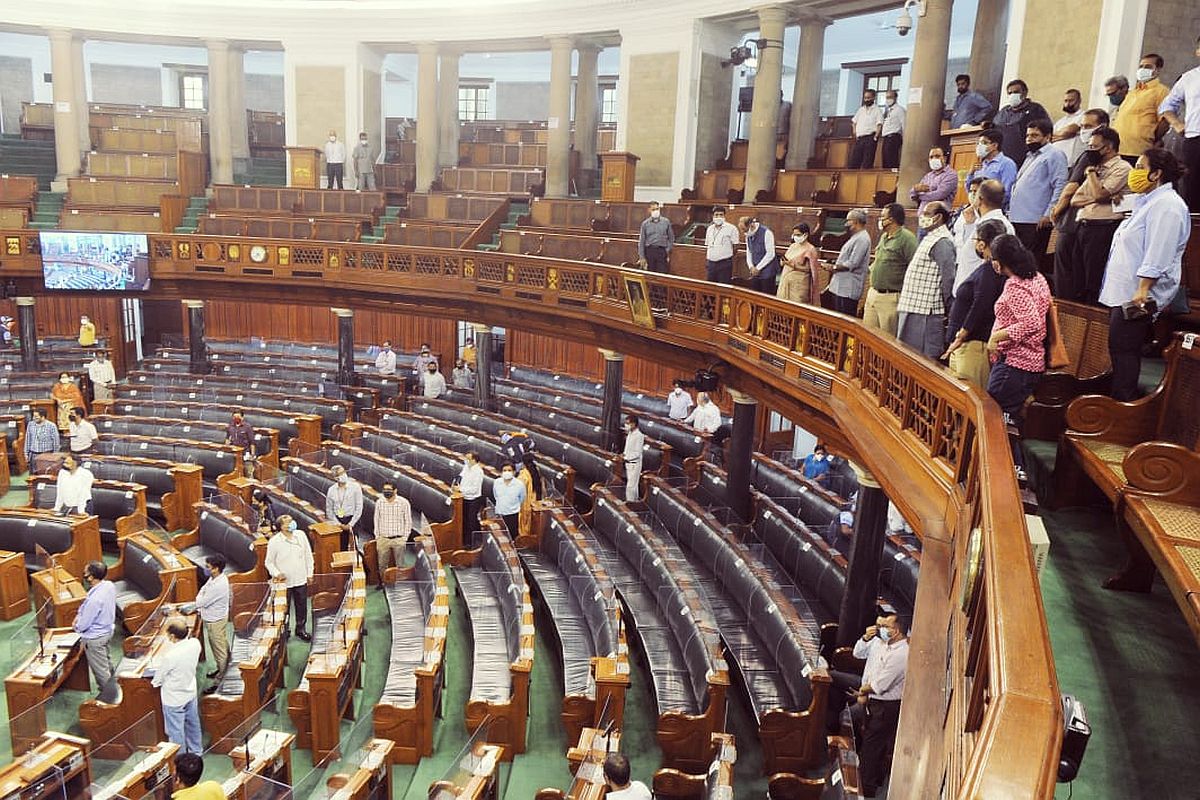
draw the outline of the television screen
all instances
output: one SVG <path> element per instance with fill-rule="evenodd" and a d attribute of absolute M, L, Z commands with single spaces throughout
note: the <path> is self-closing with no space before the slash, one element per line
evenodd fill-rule
<path fill-rule="evenodd" d="M 138 233 L 43 231 L 39 234 L 43 268 L 44 284 L 47 289 L 109 291 L 141 291 L 149 288 L 150 280 L 147 235 Z"/>

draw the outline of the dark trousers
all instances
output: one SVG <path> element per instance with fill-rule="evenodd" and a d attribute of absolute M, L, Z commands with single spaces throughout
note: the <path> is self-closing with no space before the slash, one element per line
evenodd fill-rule
<path fill-rule="evenodd" d="M 728 285 L 732 284 L 733 257 L 716 261 L 710 261 L 706 260 L 706 277 L 709 282 L 721 283 Z"/>
<path fill-rule="evenodd" d="M 1045 256 L 1052 228 L 1039 229 L 1036 223 L 1012 223 L 1017 237 L 1022 243 L 1033 255 L 1040 270 L 1042 260 Z"/>
<path fill-rule="evenodd" d="M 1034 390 L 1042 374 L 1012 367 L 1002 360 L 993 365 L 989 375 L 987 389 L 988 393 L 1008 416 L 1014 424 L 1019 426 L 1023 413 L 1024 404 Z M 1010 437 L 1014 465 L 1023 468 L 1024 463 L 1019 437 Z"/>
<path fill-rule="evenodd" d="M 1200 135 L 1184 139 L 1183 150 L 1183 159 L 1187 168 L 1187 174 L 1184 179 L 1186 192 L 1184 196 L 1189 208 L 1192 213 L 1200 213 Z"/>
<path fill-rule="evenodd" d="M 1081 220 L 1079 224 L 1073 257 L 1075 266 L 1082 279 L 1082 302 L 1096 305 L 1101 287 L 1113 236 L 1119 221 L 1093 221 Z"/>
<path fill-rule="evenodd" d="M 1077 234 L 1077 228 L 1073 221 L 1059 227 L 1056 245 L 1053 281 L 1054 296 L 1064 300 L 1077 301 L 1081 299 L 1083 282 L 1074 258 Z"/>
<path fill-rule="evenodd" d="M 833 302 L 832 310 L 853 317 L 857 315 L 858 303 L 858 299 L 846 297 L 831 293 L 832 302 Z"/>
<path fill-rule="evenodd" d="M 852 169 L 871 169 L 874 165 L 877 141 L 874 134 L 856 138 L 850 157 L 848 167 Z"/>
<path fill-rule="evenodd" d="M 463 542 L 470 543 L 476 531 L 480 529 L 479 516 L 484 504 L 484 498 L 482 496 L 472 499 L 464 499 L 463 504 Z"/>
<path fill-rule="evenodd" d="M 867 704 L 867 711 L 864 734 L 859 751 L 859 771 L 860 785 L 867 797 L 872 796 L 882 783 L 885 777 L 885 768 L 891 756 L 895 741 L 900 709 L 900 700 L 886 701 L 870 699 Z"/>
<path fill-rule="evenodd" d="M 1110 314 L 1108 346 L 1112 369 L 1111 397 L 1119 401 L 1130 401 L 1139 398 L 1138 382 L 1140 373 L 1142 349 L 1152 326 L 1152 321 L 1149 315 L 1135 320 L 1126 320 L 1122 308 L 1118 306 L 1111 309 Z"/>
<path fill-rule="evenodd" d="M 326 164 L 327 177 L 327 189 L 333 189 L 335 183 L 338 190 L 344 189 L 343 180 L 344 168 L 344 164 Z"/>
<path fill-rule="evenodd" d="M 668 265 L 668 252 L 665 247 L 659 246 L 646 246 L 644 252 L 648 270 L 651 271 L 665 274 L 669 272 Z"/>
<path fill-rule="evenodd" d="M 293 610 L 294 618 L 293 626 L 296 633 L 307 633 L 308 605 L 308 589 L 306 584 L 287 588 L 287 596 Z"/>
<path fill-rule="evenodd" d="M 893 168 L 899 168 L 903 138 L 901 134 L 889 134 L 882 137 L 882 167 L 890 169 Z"/>
<path fill-rule="evenodd" d="M 519 514 L 516 513 L 512 514 L 502 515 L 503 520 L 512 539 L 518 538 L 520 534 L 519 525 Z"/>

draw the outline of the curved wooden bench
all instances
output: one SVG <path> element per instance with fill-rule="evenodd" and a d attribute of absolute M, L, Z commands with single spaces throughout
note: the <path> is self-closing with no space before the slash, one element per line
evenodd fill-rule
<path fill-rule="evenodd" d="M 147 487 L 137 483 L 99 479 L 92 482 L 93 512 L 98 519 L 102 548 L 115 551 L 121 539 L 147 528 Z M 57 477 L 48 475 L 30 475 L 28 483 L 30 496 L 29 506 L 36 509 L 53 510 L 57 494 Z"/>
<path fill-rule="evenodd" d="M 81 459 L 81 466 L 88 468 L 97 480 L 108 480 L 137 483 L 146 487 L 147 509 L 151 516 L 161 522 L 165 530 L 170 531 L 196 527 L 196 517 L 194 505 L 203 498 L 202 468 L 195 464 L 184 464 L 166 460 L 137 456 L 102 455 L 93 453 Z"/>

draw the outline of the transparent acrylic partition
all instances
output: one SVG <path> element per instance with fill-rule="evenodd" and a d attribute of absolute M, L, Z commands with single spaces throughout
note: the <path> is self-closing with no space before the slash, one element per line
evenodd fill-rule
<path fill-rule="evenodd" d="M 80 641 L 69 629 L 53 628 L 48 623 L 53 611 L 49 602 L 39 608 L 4 644 L 15 667 L 6 680 L 7 710 L 7 735 L 0 739 L 0 763 L 4 763 L 34 747 L 45 732 L 52 730 L 67 732 L 74 723 L 80 699 L 88 697 L 89 679 Z M 64 686 L 61 694 L 54 693 L 49 687 Z"/>
<path fill-rule="evenodd" d="M 391 741 L 373 739 L 373 720 L 370 714 L 364 714 L 352 725 L 342 724 L 339 749 L 312 767 L 309 772 L 295 781 L 295 797 L 316 800 L 344 800 L 356 796 L 370 800 L 382 800 L 390 795 L 391 767 L 387 757 Z"/>
<path fill-rule="evenodd" d="M 441 778 L 429 785 L 428 800 L 452 800 L 461 796 L 479 797 L 502 796 L 497 787 L 494 796 L 486 787 L 494 786 L 499 780 L 499 763 L 500 747 L 487 744 L 492 721 L 490 717 L 485 719 L 459 752 Z"/>
<path fill-rule="evenodd" d="M 162 735 L 157 717 L 154 713 L 147 713 L 139 717 L 121 720 L 123 726 L 113 730 L 112 735 L 101 741 L 92 743 L 91 758 L 92 786 L 94 790 L 122 782 L 130 776 L 140 771 L 149 771 L 150 782 L 166 783 L 166 776 L 161 776 L 161 770 L 150 770 L 154 763 L 162 760 L 159 744 L 167 739 Z M 143 797 L 151 793 L 134 791 L 116 795 L 133 799 Z"/>

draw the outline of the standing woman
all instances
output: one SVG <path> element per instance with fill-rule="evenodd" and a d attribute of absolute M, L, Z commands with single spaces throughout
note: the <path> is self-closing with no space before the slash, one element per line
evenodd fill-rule
<path fill-rule="evenodd" d="M 1006 424 L 1017 428 L 1016 435 L 1010 430 L 1010 441 L 1019 480 L 1024 478 L 1023 457 L 1019 435 L 1019 428 L 1024 403 L 1032 393 L 1046 368 L 1047 316 L 1051 302 L 1051 292 L 1045 279 L 1039 272 L 1034 258 L 1015 235 L 1005 233 L 992 241 L 991 249 L 993 266 L 1007 279 L 995 307 L 995 320 L 987 348 L 993 362 L 987 388 L 988 392 L 1004 412 Z"/>
<path fill-rule="evenodd" d="M 1004 277 L 994 269 L 992 262 L 991 243 L 998 237 L 1006 232 L 1002 221 L 994 219 L 981 221 L 975 229 L 973 247 L 983 262 L 959 287 L 952 303 L 948 323 L 947 334 L 950 340 L 942 359 L 949 359 L 949 369 L 957 377 L 983 390 L 987 388 L 990 366 L 986 345 L 995 321 L 994 307 L 1004 287 Z"/>
<path fill-rule="evenodd" d="M 799 223 L 792 228 L 792 242 L 783 256 L 783 270 L 777 293 L 779 298 L 796 302 L 819 305 L 819 262 L 817 249 L 809 240 L 811 233 L 810 225 L 804 223 Z"/>
<path fill-rule="evenodd" d="M 55 401 L 57 413 L 56 415 L 57 425 L 60 431 L 68 431 L 70 427 L 70 416 L 73 409 L 79 407 L 85 407 L 84 399 L 81 390 L 73 381 L 68 372 L 60 372 L 58 381 L 51 389 L 51 398 Z"/>
<path fill-rule="evenodd" d="M 532 533 L 532 508 L 534 500 L 541 500 L 543 496 L 543 489 L 541 476 L 537 469 L 533 453 L 527 452 L 522 455 L 522 468 L 518 478 L 525 487 L 525 494 L 521 504 L 519 515 L 519 529 L 522 535 L 528 535 Z"/>

